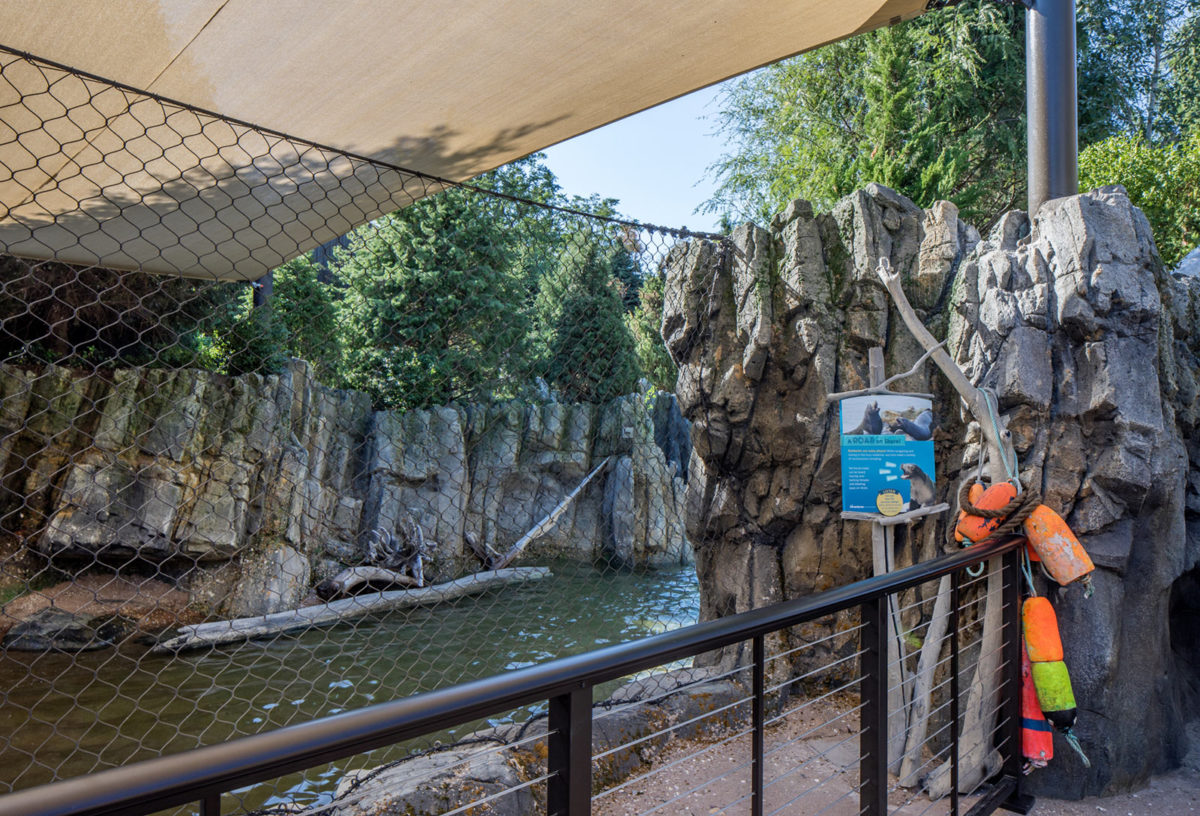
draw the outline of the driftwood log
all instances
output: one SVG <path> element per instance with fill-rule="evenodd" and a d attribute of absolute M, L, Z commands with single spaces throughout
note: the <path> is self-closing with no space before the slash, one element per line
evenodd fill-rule
<path fill-rule="evenodd" d="M 479 573 L 444 583 L 422 588 L 362 594 L 324 604 L 264 615 L 181 627 L 177 636 L 157 644 L 151 650 L 156 653 L 173 653 L 190 649 L 210 647 L 347 621 L 372 613 L 435 604 L 510 584 L 541 579 L 550 576 L 550 569 L 542 567 L 523 567 Z"/>
<path fill-rule="evenodd" d="M 333 578 L 322 582 L 315 587 L 315 592 L 322 600 L 327 601 L 340 597 L 354 594 L 355 589 L 364 585 L 371 585 L 381 591 L 384 587 L 401 588 L 413 588 L 422 586 L 420 580 L 413 576 L 382 567 L 365 565 L 345 569 Z"/>

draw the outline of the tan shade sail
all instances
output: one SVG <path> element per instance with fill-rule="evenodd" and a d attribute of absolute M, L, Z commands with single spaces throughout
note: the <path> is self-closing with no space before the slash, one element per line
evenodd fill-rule
<path fill-rule="evenodd" d="M 192 275 L 252 279 L 300 252 L 436 189 L 436 185 L 358 157 L 459 181 L 630 114 L 794 53 L 919 14 L 925 0 L 662 0 L 637 3 L 606 0 L 393 0 L 8 0 L 0 5 L 0 45 L 138 89 L 331 148 L 324 149 L 219 119 L 8 54 L 0 54 L 0 247 L 16 254 Z"/>

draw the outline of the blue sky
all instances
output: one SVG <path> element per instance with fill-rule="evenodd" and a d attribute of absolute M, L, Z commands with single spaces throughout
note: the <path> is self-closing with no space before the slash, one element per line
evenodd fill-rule
<path fill-rule="evenodd" d="M 587 196 L 593 193 L 619 199 L 621 213 L 641 222 L 706 231 L 718 228 L 715 214 L 694 215 L 693 210 L 711 196 L 714 186 L 705 169 L 724 153 L 723 141 L 710 134 L 715 126 L 716 103 L 720 86 L 709 87 L 574 138 L 546 150 L 547 164 L 558 178 L 565 193 Z"/>

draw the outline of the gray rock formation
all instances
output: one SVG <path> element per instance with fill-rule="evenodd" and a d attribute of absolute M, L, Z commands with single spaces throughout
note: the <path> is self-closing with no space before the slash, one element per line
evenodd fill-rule
<path fill-rule="evenodd" d="M 1031 225 L 1024 213 L 1010 213 L 984 241 L 946 202 L 923 211 L 890 190 L 874 185 L 843 200 L 826 216 L 798 200 L 773 220 L 770 231 L 751 226 L 736 230 L 730 258 L 700 242 L 677 248 L 669 260 L 663 334 L 681 372 L 677 392 L 684 416 L 694 424 L 687 499 L 688 533 L 695 547 L 704 620 L 865 578 L 871 565 L 868 525 L 841 521 L 837 414 L 824 395 L 866 386 L 868 348 L 883 344 L 890 374 L 908 369 L 922 353 L 893 312 L 873 270 L 882 256 L 903 274 L 906 292 L 921 317 L 975 382 L 995 388 L 1021 460 L 1022 477 L 1068 520 L 1098 564 L 1095 597 L 1044 586 L 1056 603 L 1080 709 L 1078 732 L 1094 763 L 1086 773 L 1062 743 L 1056 761 L 1033 782 L 1075 796 L 1133 787 L 1183 756 L 1184 716 L 1199 713 L 1200 649 L 1190 646 L 1200 615 L 1196 570 L 1200 557 L 1200 442 L 1197 435 L 1200 332 L 1200 280 L 1163 274 L 1146 220 L 1119 188 L 1048 202 Z M 936 392 L 945 415 L 935 437 L 939 499 L 953 503 L 959 481 L 973 474 L 979 434 L 957 410 L 958 399 L 931 367 L 899 387 Z M 851 653 L 855 639 L 838 635 L 852 620 L 814 623 L 779 638 L 790 648 L 834 636 L 801 652 L 793 671 Z M 946 518 L 915 524 L 897 537 L 900 566 L 934 556 L 946 546 Z M 931 596 L 931 585 L 905 599 L 903 605 Z M 919 622 L 910 610 L 905 627 Z M 727 651 L 726 664 L 742 657 Z"/>
<path fill-rule="evenodd" d="M 438 546 L 425 572 L 434 581 L 480 568 L 464 541 L 468 532 L 502 552 L 546 515 L 606 456 L 617 464 L 586 488 L 546 535 L 530 544 L 525 558 L 568 557 L 612 560 L 629 568 L 689 563 L 691 553 L 683 531 L 683 482 L 664 454 L 681 457 L 678 413 L 669 394 L 634 394 L 600 406 L 555 403 L 447 406 L 405 413 L 373 411 L 366 395 L 319 386 L 305 363 L 295 360 L 283 375 L 227 377 L 191 370 L 120 370 L 89 373 L 54 366 L 38 369 L 0 365 L 0 467 L 5 489 L 0 496 L 3 525 L 49 559 L 72 565 L 95 560 L 121 569 L 136 561 L 161 564 L 216 613 L 232 616 L 265 614 L 296 606 L 314 584 L 364 560 L 368 534 L 377 527 L 394 530 L 403 512 L 412 510 L 426 538 Z"/>
<path fill-rule="evenodd" d="M 1194 277 L 1200 277 L 1200 245 L 1190 252 L 1182 259 L 1174 270 L 1174 273 Z"/>
<path fill-rule="evenodd" d="M 546 716 L 542 715 L 524 723 L 503 725 L 473 733 L 448 748 L 408 758 L 375 769 L 350 771 L 340 782 L 329 812 L 335 816 L 433 816 L 458 809 L 516 816 L 545 813 L 545 788 L 522 786 L 520 782 L 544 773 L 546 749 Z M 608 788 L 640 772 L 672 741 L 697 738 L 716 739 L 742 726 L 749 715 L 745 686 L 730 677 L 715 678 L 707 670 L 685 669 L 648 675 L 616 690 L 610 698 L 594 707 L 592 740 L 593 780 L 598 787 Z M 492 797 L 484 804 L 471 805 Z"/>

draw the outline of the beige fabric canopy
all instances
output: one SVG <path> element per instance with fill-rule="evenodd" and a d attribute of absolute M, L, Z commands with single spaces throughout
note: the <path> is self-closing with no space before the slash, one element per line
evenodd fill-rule
<path fill-rule="evenodd" d="M 459 181 L 596 127 L 788 55 L 920 14 L 925 0 L 664 0 L 636 3 L 607 0 L 373 0 L 7 0 L 0 4 L 0 45 L 180 102 L 325 146 L 330 150 L 227 122 L 8 54 L 0 54 L 0 164 L 10 172 L 0 175 L 0 249 L 23 255 L 192 275 L 250 279 L 356 225 L 436 189 L 436 185 L 338 151 Z"/>

